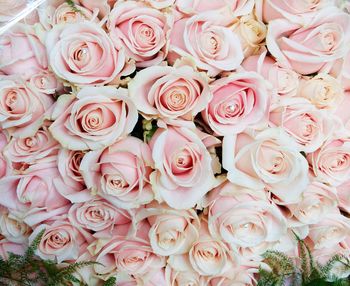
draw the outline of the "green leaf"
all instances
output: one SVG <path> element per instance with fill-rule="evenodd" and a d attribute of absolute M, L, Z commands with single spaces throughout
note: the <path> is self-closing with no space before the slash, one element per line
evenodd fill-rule
<path fill-rule="evenodd" d="M 117 281 L 116 278 L 117 277 L 110 277 L 109 279 L 104 282 L 103 286 L 115 286 Z"/>

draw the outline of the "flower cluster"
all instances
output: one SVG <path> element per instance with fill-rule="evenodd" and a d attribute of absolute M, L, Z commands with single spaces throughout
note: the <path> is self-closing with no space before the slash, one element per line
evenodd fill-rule
<path fill-rule="evenodd" d="M 0 36 L 0 257 L 6 258 L 9 251 L 19 254 L 44 229 L 36 255 L 62 263 L 93 261 L 100 263 L 78 272 L 87 285 L 96 285 L 116 275 L 117 285 L 182 286 L 256 285 L 259 267 L 264 267 L 262 254 L 269 250 L 281 251 L 292 257 L 298 257 L 295 233 L 308 244 L 316 260 L 322 263 L 338 252 L 350 256 L 350 56 L 350 7 L 331 0 L 310 1 L 298 0 L 79 0 L 48 0 L 30 15 Z M 0 4 L 0 22 L 8 21 L 26 5 L 26 1 L 2 0 Z M 148 135 L 143 137 L 143 127 Z"/>

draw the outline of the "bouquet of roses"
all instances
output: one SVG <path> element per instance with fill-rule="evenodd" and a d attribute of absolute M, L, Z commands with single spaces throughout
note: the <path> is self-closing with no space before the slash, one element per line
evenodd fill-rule
<path fill-rule="evenodd" d="M 173 286 L 201 285 L 199 286 L 256 285 L 261 271 L 272 271 L 264 256 L 267 250 L 286 254 L 298 264 L 300 251 L 296 236 L 303 241 L 316 263 L 323 264 L 336 254 L 341 254 L 344 261 L 350 256 L 350 28 L 349 3 L 339 1 L 267 0 L 47 0 L 19 21 L 12 21 L 20 11 L 28 11 L 32 5 L 23 0 L 0 0 L 0 166 L 0 258 L 7 259 L 10 252 L 20 255 L 41 234 L 35 254 L 43 260 L 52 260 L 61 265 L 87 261 L 96 262 L 74 274 L 88 285 L 98 285 L 114 276 L 118 285 Z M 349 276 L 349 265 L 339 260 L 331 272 L 339 277 Z"/>

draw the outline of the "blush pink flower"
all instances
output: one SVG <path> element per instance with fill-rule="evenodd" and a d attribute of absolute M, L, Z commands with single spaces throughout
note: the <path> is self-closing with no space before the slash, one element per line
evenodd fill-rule
<path fill-rule="evenodd" d="M 56 140 L 65 148 L 72 150 L 80 150 L 82 151 L 90 149 L 94 150 L 102 148 L 112 144 L 121 137 L 125 136 L 132 131 L 137 121 L 138 114 L 135 106 L 128 96 L 127 90 L 122 88 L 117 89 L 113 87 L 107 86 L 105 87 L 86 87 L 79 91 L 77 95 L 63 95 L 59 97 L 52 115 L 53 122 L 49 129 Z"/>
<path fill-rule="evenodd" d="M 9 241 L 6 239 L 0 239 L 0 257 L 5 260 L 7 260 L 9 257 L 9 253 L 13 253 L 18 255 L 22 255 L 26 252 L 25 251 L 26 246 L 22 243 L 17 243 Z"/>

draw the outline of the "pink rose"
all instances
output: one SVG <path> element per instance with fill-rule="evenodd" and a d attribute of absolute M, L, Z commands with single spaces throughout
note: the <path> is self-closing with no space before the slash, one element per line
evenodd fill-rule
<path fill-rule="evenodd" d="M 0 193 L 2 198 L 1 205 L 2 205 L 21 214 L 24 218 L 24 222 L 31 226 L 37 224 L 50 218 L 67 212 L 68 208 L 68 201 L 60 195 L 53 182 L 55 178 L 59 176 L 58 170 L 55 162 L 51 162 L 47 163 L 43 162 L 31 166 L 23 172 L 23 174 L 9 176 L 5 177 L 0 180 Z"/>
<path fill-rule="evenodd" d="M 158 129 L 153 136 L 150 145 L 152 149 L 152 154 L 156 169 L 151 175 L 151 184 L 155 193 L 155 197 L 159 202 L 164 201 L 171 207 L 177 209 L 186 209 L 191 208 L 202 199 L 205 194 L 209 191 L 215 183 L 215 179 L 211 165 L 211 157 L 205 146 L 199 137 L 192 130 L 185 128 L 177 128 L 169 126 L 167 129 Z"/>
<path fill-rule="evenodd" d="M 28 78 L 44 69 L 46 69 L 48 65 L 45 47 L 40 41 L 34 30 L 33 26 L 18 23 L 6 33 L 0 37 L 0 71 L 8 75 L 12 75 L 19 74 L 26 78 Z"/>
<path fill-rule="evenodd" d="M 107 28 L 115 47 L 119 50 L 121 46 L 125 47 L 127 55 L 131 58 L 135 60 L 137 67 L 146 67 L 158 64 L 164 60 L 167 54 L 169 37 L 173 19 L 168 13 L 163 13 L 144 4 L 145 3 L 134 1 L 126 1 L 124 2 L 117 2 L 108 17 Z"/>
<path fill-rule="evenodd" d="M 87 244 L 85 239 L 80 232 L 67 221 L 57 220 L 50 224 L 41 224 L 35 228 L 33 232 L 29 238 L 29 244 L 33 241 L 42 230 L 45 230 L 43 235 L 38 246 L 36 253 L 40 258 L 54 260 L 60 263 L 63 261 L 74 261 L 86 250 Z"/>
<path fill-rule="evenodd" d="M 268 201 L 266 195 L 261 191 L 252 191 L 238 188 L 230 182 L 225 183 L 209 194 L 208 222 L 209 230 L 212 236 L 219 239 L 242 248 L 259 246 L 263 242 L 277 242 L 287 233 L 287 226 L 286 221 L 278 207 Z"/>
<path fill-rule="evenodd" d="M 350 19 L 348 14 L 341 12 L 336 9 L 325 9 L 317 13 L 313 21 L 306 26 L 291 23 L 285 19 L 280 19 L 274 20 L 269 23 L 268 31 L 266 40 L 268 49 L 271 53 L 283 67 L 294 69 L 297 72 L 305 75 L 314 73 L 331 64 L 337 59 L 344 57 L 347 51 L 350 32 Z"/>
<path fill-rule="evenodd" d="M 243 68 L 249 71 L 253 71 L 258 73 L 264 77 L 273 87 L 275 92 L 280 96 L 287 96 L 291 97 L 296 95 L 298 90 L 299 82 L 300 75 L 291 69 L 282 67 L 270 56 L 266 56 L 266 52 L 264 52 L 260 55 L 256 55 L 246 58 L 242 64 Z"/>
<path fill-rule="evenodd" d="M 319 149 L 312 153 L 308 154 L 307 158 L 312 168 L 314 174 L 318 180 L 329 184 L 333 186 L 338 186 L 350 179 L 350 139 L 346 137 L 340 138 L 336 138 L 330 139 L 322 145 Z"/>
<path fill-rule="evenodd" d="M 335 188 L 326 185 L 318 182 L 314 180 L 305 190 L 302 194 L 302 200 L 297 204 L 289 204 L 288 207 L 292 214 L 300 221 L 305 224 L 313 224 L 317 223 L 321 221 L 328 216 L 331 212 L 336 212 L 337 208 L 337 197 Z"/>
<path fill-rule="evenodd" d="M 349 51 L 346 56 L 344 60 L 344 61 L 341 73 L 342 84 L 344 89 L 348 91 L 350 91 L 350 51 Z"/>
<path fill-rule="evenodd" d="M 9 257 L 9 252 L 19 255 L 23 255 L 25 251 L 26 247 L 26 245 L 22 243 L 19 243 L 11 242 L 6 239 L 0 239 L 0 257 L 5 260 L 7 260 Z"/>
<path fill-rule="evenodd" d="M 231 12 L 233 18 L 235 17 L 249 14 L 253 10 L 254 4 L 254 0 L 218 0 L 214 1 L 198 0 L 176 0 L 176 7 L 182 12 L 188 14 L 195 14 L 203 12 L 209 12 L 214 10 L 225 9 L 225 8 Z"/>
<path fill-rule="evenodd" d="M 27 244 L 28 237 L 31 231 L 31 228 L 27 225 L 19 218 L 10 212 L 5 208 L 1 206 L 0 207 L 0 233 L 8 240 L 12 242 L 25 244 L 26 242 Z"/>
<path fill-rule="evenodd" d="M 319 10 L 332 7 L 334 1 L 326 0 L 314 1 L 292 0 L 265 0 L 263 1 L 259 1 L 258 7 L 261 8 L 262 15 L 265 22 L 269 22 L 274 19 L 285 18 L 292 22 L 304 24 L 312 20 L 315 15 Z"/>
<path fill-rule="evenodd" d="M 94 13 L 96 13 L 97 12 L 101 18 L 104 17 L 110 12 L 111 6 L 113 6 L 117 0 L 73 0 L 76 2 L 80 5 Z"/>
<path fill-rule="evenodd" d="M 117 89 L 113 87 L 105 86 L 107 87 L 87 87 L 80 90 L 76 96 L 72 94 L 68 95 L 61 95 L 58 100 L 52 115 L 53 123 L 49 128 L 54 138 L 65 148 L 72 150 L 77 150 L 100 149 L 112 144 L 121 137 L 125 136 L 132 131 L 137 121 L 138 114 L 135 106 L 128 96 L 126 89 L 121 88 Z"/>
<path fill-rule="evenodd" d="M 252 189 L 265 189 L 273 194 L 277 203 L 295 203 L 299 201 L 304 190 L 308 183 L 308 164 L 305 158 L 300 154 L 288 135 L 283 130 L 276 128 L 271 128 L 252 136 L 244 133 L 234 136 L 225 136 L 223 142 L 223 166 L 228 172 L 228 178 L 232 183 Z"/>
<path fill-rule="evenodd" d="M 191 269 L 191 266 L 184 265 L 183 269 L 176 269 L 167 264 L 165 271 L 166 280 L 167 284 L 164 285 L 174 286 L 185 285 L 207 286 L 204 276 L 200 276 L 195 270 Z"/>
<path fill-rule="evenodd" d="M 147 118 L 161 118 L 165 120 L 181 118 L 187 120 L 193 120 L 197 113 L 204 109 L 212 96 L 209 89 L 208 80 L 206 76 L 193 70 L 191 66 L 182 66 L 177 68 L 168 66 L 155 66 L 144 69 L 138 72 L 133 80 L 129 84 L 129 89 L 130 95 L 139 111 Z"/>
<path fill-rule="evenodd" d="M 174 5 L 175 2 L 177 2 L 177 0 L 145 0 L 148 4 L 157 9 L 161 9 L 166 8 L 170 6 Z"/>
<path fill-rule="evenodd" d="M 48 161 L 50 157 L 54 161 L 58 151 L 59 145 L 57 141 L 53 139 L 53 138 L 49 132 L 47 124 L 45 124 L 32 136 L 21 138 L 12 138 L 8 144 L 5 148 L 3 152 L 4 155 L 13 165 L 17 163 L 24 163 L 33 164 L 39 160 L 43 160 Z"/>
<path fill-rule="evenodd" d="M 197 67 L 208 72 L 209 76 L 215 76 L 222 71 L 230 71 L 235 69 L 240 65 L 244 58 L 241 46 L 236 43 L 240 42 L 238 37 L 230 28 L 226 27 L 232 19 L 218 12 L 206 12 L 187 18 L 183 18 L 175 22 L 170 38 L 170 54 L 168 60 L 171 61 L 179 57 L 187 57 L 194 61 Z"/>
<path fill-rule="evenodd" d="M 34 135 L 42 124 L 44 113 L 52 106 L 53 102 L 52 97 L 37 92 L 32 88 L 30 84 L 27 84 L 8 79 L 0 80 L 0 96 L 2 99 L 0 103 L 0 127 L 7 130 L 12 136 L 22 138 Z"/>
<path fill-rule="evenodd" d="M 98 24 L 85 21 L 81 23 L 65 24 L 56 25 L 48 34 L 46 40 L 46 46 L 49 56 L 49 62 L 52 69 L 58 77 L 77 85 L 102 85 L 111 82 L 124 74 L 123 70 L 126 66 L 126 58 L 123 49 L 115 49 L 110 39 L 104 30 Z"/>
<path fill-rule="evenodd" d="M 344 211 L 350 214 L 350 198 L 349 194 L 350 184 L 350 180 L 349 180 L 336 188 L 337 195 L 339 200 L 339 207 Z"/>
<path fill-rule="evenodd" d="M 51 72 L 47 70 L 36 74 L 32 76 L 29 80 L 31 87 L 35 90 L 40 93 L 56 95 L 55 94 L 63 90 L 63 86 L 61 82 L 58 81 L 55 75 Z"/>
<path fill-rule="evenodd" d="M 283 98 L 271 108 L 269 118 L 270 124 L 274 127 L 281 127 L 290 135 L 300 151 L 308 152 L 312 152 L 318 149 L 326 140 L 330 135 L 335 125 L 333 120 L 329 116 L 329 115 L 314 107 L 309 101 L 299 97 L 293 98 Z"/>
<path fill-rule="evenodd" d="M 1 0 L 0 9 L 0 22 L 7 22 L 14 18 L 17 15 L 26 8 L 27 2 L 26 0 Z"/>
<path fill-rule="evenodd" d="M 55 186 L 60 194 L 67 199 L 74 203 L 89 201 L 92 197 L 91 192 L 86 188 L 84 180 L 80 171 L 80 165 L 83 158 L 86 152 L 82 151 L 74 151 L 61 148 L 59 151 L 57 159 L 59 174 L 60 172 L 60 177 L 54 179 Z M 67 184 L 69 188 L 65 187 Z"/>
<path fill-rule="evenodd" d="M 6 175 L 8 168 L 8 164 L 6 160 L 3 155 L 3 150 L 6 145 L 7 145 L 8 141 L 7 135 L 2 131 L 4 130 L 0 130 L 0 179 Z"/>
<path fill-rule="evenodd" d="M 151 151 L 147 144 L 137 138 L 130 136 L 113 144 L 105 149 L 90 152 L 85 155 L 80 166 L 80 170 L 84 178 L 86 184 L 89 189 L 96 190 L 99 195 L 118 207 L 126 209 L 136 208 L 143 204 L 149 203 L 153 198 L 153 194 L 151 186 L 149 182 L 149 177 L 152 170 L 153 163 L 151 155 Z"/>
<path fill-rule="evenodd" d="M 201 113 L 204 119 L 215 133 L 219 135 L 233 134 L 242 132 L 245 128 L 253 126 L 267 119 L 270 103 L 270 96 L 264 79 L 254 72 L 243 72 L 241 73 L 233 73 L 227 77 L 224 77 L 215 81 L 211 85 L 211 89 L 213 93 L 213 97 L 206 109 Z"/>
<path fill-rule="evenodd" d="M 144 208 L 140 209 L 136 216 L 137 220 L 147 219 L 151 226 L 149 233 L 150 242 L 153 250 L 157 255 L 167 256 L 187 253 L 190 250 L 192 243 L 196 241 L 199 237 L 199 230 L 200 222 L 195 210 L 191 209 L 187 210 L 175 210 L 164 204 L 151 203 Z"/>
<path fill-rule="evenodd" d="M 111 204 L 107 201 L 99 199 L 95 199 L 84 203 L 76 203 L 72 205 L 70 209 L 68 214 L 68 218 L 72 225 L 80 229 L 81 232 L 89 233 L 89 231 L 110 233 L 111 235 L 114 228 L 125 224 L 130 223 L 131 219 L 130 214 L 126 211 L 117 208 Z"/>
<path fill-rule="evenodd" d="M 50 18 L 51 25 L 54 26 L 58 24 L 64 24 L 82 22 L 89 20 L 94 22 L 98 22 L 97 13 L 93 13 L 88 9 L 86 9 L 86 8 L 76 4 L 75 6 L 78 11 L 74 11 L 71 6 L 67 3 L 63 3 L 57 7 L 53 12 L 53 13 Z"/>

